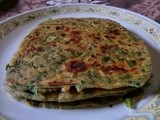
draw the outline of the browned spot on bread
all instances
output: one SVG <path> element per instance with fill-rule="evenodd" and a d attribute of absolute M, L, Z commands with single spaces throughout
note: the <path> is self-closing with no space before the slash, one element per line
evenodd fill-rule
<path fill-rule="evenodd" d="M 130 71 L 131 73 L 138 74 L 138 72 L 137 68 L 131 68 Z"/>
<path fill-rule="evenodd" d="M 115 30 L 110 29 L 110 30 L 106 32 L 104 37 L 107 38 L 115 38 L 120 35 L 120 33 L 118 29 L 113 29 Z"/>
<path fill-rule="evenodd" d="M 48 82 L 48 85 L 51 86 L 56 86 L 65 85 L 69 85 L 73 84 L 73 80 L 68 80 L 66 84 L 66 81 L 63 80 L 59 81 L 53 80 L 55 81 Z"/>
<path fill-rule="evenodd" d="M 73 53 L 75 52 L 75 50 L 71 48 L 65 48 L 67 49 L 63 49 L 68 52 Z"/>
<path fill-rule="evenodd" d="M 101 67 L 101 64 L 96 61 L 94 61 L 92 65 L 93 66 L 97 67 Z"/>
<path fill-rule="evenodd" d="M 56 47 L 57 46 L 57 42 L 55 41 L 53 41 L 49 43 L 51 46 Z"/>
<path fill-rule="evenodd" d="M 93 40 L 98 41 L 101 39 L 100 34 L 98 34 L 92 33 L 87 36 Z"/>
<path fill-rule="evenodd" d="M 104 71 L 102 72 L 106 74 L 119 73 L 125 73 L 129 71 L 124 68 L 114 65 L 112 66 L 101 67 L 101 70 Z"/>
<path fill-rule="evenodd" d="M 78 72 L 82 72 L 87 70 L 87 64 L 86 66 L 85 62 L 83 62 L 77 59 L 70 61 L 69 62 L 65 64 L 66 68 L 67 71 L 70 72 L 77 74 Z"/>
<path fill-rule="evenodd" d="M 112 52 L 112 49 L 115 49 L 120 47 L 117 45 L 103 45 L 99 47 L 101 48 L 100 49 L 102 53 L 108 53 Z"/>
<path fill-rule="evenodd" d="M 25 51 L 25 54 L 29 54 L 33 52 L 39 52 L 43 51 L 43 48 L 41 47 L 36 47 L 32 45 L 29 46 L 28 45 L 24 51 Z"/>

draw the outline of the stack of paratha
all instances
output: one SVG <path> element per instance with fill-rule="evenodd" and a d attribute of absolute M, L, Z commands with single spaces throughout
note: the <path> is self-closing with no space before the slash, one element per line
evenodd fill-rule
<path fill-rule="evenodd" d="M 7 72 L 5 85 L 8 92 L 15 98 L 19 100 L 22 100 L 33 106 L 41 106 L 55 108 L 72 108 L 95 107 L 111 105 L 121 101 L 125 98 L 126 95 L 131 94 L 140 89 L 149 81 L 151 74 L 151 58 L 145 43 L 119 24 L 110 20 L 94 18 L 65 18 L 54 20 L 50 19 L 40 24 L 25 37 L 18 50 L 14 55 L 12 59 L 6 67 Z"/>

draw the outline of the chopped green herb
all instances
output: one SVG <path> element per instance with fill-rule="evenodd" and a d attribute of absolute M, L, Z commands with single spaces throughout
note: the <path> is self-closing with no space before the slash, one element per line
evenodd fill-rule
<path fill-rule="evenodd" d="M 87 76 L 92 79 L 95 79 L 99 77 L 96 75 L 97 74 L 92 71 L 87 71 Z"/>
<path fill-rule="evenodd" d="M 129 60 L 128 63 L 129 66 L 132 67 L 136 65 L 136 61 L 134 60 Z"/>
<path fill-rule="evenodd" d="M 110 78 L 106 77 L 104 77 L 101 79 L 107 83 L 111 83 L 112 82 Z"/>
<path fill-rule="evenodd" d="M 88 50 L 91 51 L 93 48 L 93 43 L 90 43 L 88 46 Z"/>
<path fill-rule="evenodd" d="M 126 55 L 127 53 L 128 52 L 124 50 L 120 50 L 120 54 Z"/>
<path fill-rule="evenodd" d="M 143 54 L 141 52 L 136 52 L 138 57 L 139 57 Z"/>
<path fill-rule="evenodd" d="M 26 90 L 26 92 L 30 93 L 34 95 L 38 95 L 38 88 L 33 80 L 27 85 Z"/>
<path fill-rule="evenodd" d="M 52 66 L 51 64 L 50 69 L 54 71 L 55 72 L 58 68 L 58 67 L 56 63 L 52 63 Z"/>
<path fill-rule="evenodd" d="M 8 63 L 6 66 L 6 71 L 9 71 L 10 67 L 10 65 Z"/>
<path fill-rule="evenodd" d="M 126 98 L 125 100 L 124 98 L 124 103 L 127 107 L 132 108 L 134 108 L 134 105 L 131 99 L 130 98 Z"/>
<path fill-rule="evenodd" d="M 20 75 L 20 69 L 19 69 L 24 63 L 23 59 L 20 59 L 16 60 L 16 62 L 11 66 L 8 64 L 6 67 L 7 73 L 17 72 L 15 73 L 18 75 Z"/>
<path fill-rule="evenodd" d="M 138 88 L 140 87 L 140 82 L 138 81 L 129 81 L 128 84 L 129 82 L 130 86 Z"/>
<path fill-rule="evenodd" d="M 146 72 L 146 70 L 144 69 L 141 70 L 142 72 Z"/>
<path fill-rule="evenodd" d="M 130 53 L 132 57 L 139 57 L 143 54 L 140 52 L 139 52 L 131 51 Z"/>
<path fill-rule="evenodd" d="M 125 59 L 120 57 L 119 55 L 114 56 L 120 61 L 124 61 Z"/>
<path fill-rule="evenodd" d="M 16 72 L 16 68 L 15 70 L 14 66 L 11 66 L 7 65 L 6 68 L 7 73 L 9 73 Z"/>
<path fill-rule="evenodd" d="M 110 59 L 110 57 L 108 56 L 103 56 L 102 59 L 102 63 L 107 63 Z"/>
<path fill-rule="evenodd" d="M 32 62 L 32 63 L 29 64 L 34 68 L 38 68 L 38 66 Z"/>
<path fill-rule="evenodd" d="M 74 57 L 78 57 L 82 55 L 84 53 L 80 52 L 76 51 L 78 52 L 74 52 L 73 55 Z"/>
<path fill-rule="evenodd" d="M 41 67 L 41 68 L 46 66 L 42 65 L 44 64 L 40 64 L 39 67 Z"/>
<path fill-rule="evenodd" d="M 21 59 L 19 59 L 15 62 L 14 66 L 17 68 L 18 68 L 25 62 Z"/>
<path fill-rule="evenodd" d="M 147 67 L 149 69 L 153 68 L 152 67 L 152 64 L 148 64 Z"/>
<path fill-rule="evenodd" d="M 133 58 L 134 57 L 136 56 L 136 52 L 135 51 L 131 51 L 130 54 Z"/>
<path fill-rule="evenodd" d="M 131 77 L 131 75 L 129 74 L 128 74 L 118 77 L 123 80 L 130 79 Z"/>
<path fill-rule="evenodd" d="M 131 39 L 128 39 L 129 42 L 133 42 L 134 40 L 130 38 Z"/>
<path fill-rule="evenodd" d="M 48 73 L 45 71 L 43 71 L 39 73 L 35 80 L 41 80 L 45 77 L 46 77 Z"/>

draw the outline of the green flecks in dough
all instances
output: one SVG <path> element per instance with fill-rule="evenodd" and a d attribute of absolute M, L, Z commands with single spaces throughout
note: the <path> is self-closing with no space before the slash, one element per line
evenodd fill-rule
<path fill-rule="evenodd" d="M 136 65 L 136 61 L 134 60 L 131 60 L 127 61 L 127 62 L 130 67 L 132 67 Z"/>
<path fill-rule="evenodd" d="M 125 59 L 121 57 L 119 56 L 121 55 L 115 55 L 116 58 L 120 61 L 124 61 Z"/>
<path fill-rule="evenodd" d="M 127 80 L 131 78 L 131 75 L 129 74 L 125 74 L 127 75 L 123 75 L 118 78 L 122 80 Z"/>
<path fill-rule="evenodd" d="M 135 80 L 136 81 L 128 81 L 129 85 L 133 87 L 139 88 L 140 86 L 140 82 Z"/>
<path fill-rule="evenodd" d="M 131 51 L 130 52 L 131 57 L 138 58 L 136 57 L 141 57 L 142 55 L 142 53 L 141 52 Z"/>
<path fill-rule="evenodd" d="M 74 58 L 75 57 L 78 57 L 82 55 L 84 53 L 76 51 L 73 53 Z"/>
<path fill-rule="evenodd" d="M 56 63 L 52 63 L 50 67 L 51 70 L 55 72 L 56 72 L 57 68 L 58 70 L 58 65 Z"/>
<path fill-rule="evenodd" d="M 35 81 L 33 79 L 27 86 L 25 91 L 34 95 L 38 95 L 38 87 L 36 85 Z"/>
<path fill-rule="evenodd" d="M 41 80 L 45 77 L 46 77 L 48 73 L 45 71 L 43 71 L 39 73 L 38 76 L 34 79 L 37 80 Z"/>
<path fill-rule="evenodd" d="M 102 80 L 107 83 L 111 83 L 113 81 L 111 79 L 107 77 L 103 77 Z"/>
<path fill-rule="evenodd" d="M 11 66 L 8 64 L 7 63 L 6 68 L 7 73 L 17 72 L 16 71 L 15 69 L 14 66 Z"/>
<path fill-rule="evenodd" d="M 91 71 L 87 71 L 87 73 L 86 73 L 88 77 L 88 78 L 93 79 L 97 79 L 98 77 L 98 76 L 95 72 Z"/>
<path fill-rule="evenodd" d="M 102 63 L 107 63 L 110 59 L 110 57 L 108 56 L 103 56 L 102 59 Z"/>

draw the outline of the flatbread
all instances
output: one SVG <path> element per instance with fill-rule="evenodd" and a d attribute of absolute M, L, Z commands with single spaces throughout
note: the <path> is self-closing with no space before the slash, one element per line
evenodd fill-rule
<path fill-rule="evenodd" d="M 15 94 L 11 97 L 13 97 L 17 100 L 26 104 L 30 106 L 38 107 L 42 107 L 58 109 L 74 109 L 87 108 L 108 107 L 112 107 L 114 105 L 123 101 L 127 98 L 131 98 L 130 99 L 132 102 L 132 104 L 136 104 L 136 102 L 137 102 L 144 97 L 144 94 L 143 89 L 138 89 L 133 92 L 132 92 L 126 96 L 122 97 L 123 96 L 113 96 L 101 97 L 93 98 L 85 100 L 81 100 L 72 102 L 51 102 L 41 101 L 37 101 L 29 99 L 23 97 L 17 96 Z"/>
<path fill-rule="evenodd" d="M 129 31 L 116 22 L 110 20 L 94 18 L 64 18 L 54 20 L 50 19 L 44 22 L 39 25 L 26 36 L 20 46 L 13 58 L 7 66 L 7 81 L 24 85 L 31 83 L 33 83 L 37 86 L 43 86 L 47 87 L 68 85 L 69 86 L 76 86 L 78 92 L 86 88 L 97 88 L 112 89 L 122 87 L 126 87 L 130 86 L 135 87 L 140 87 L 144 85 L 148 80 L 151 75 L 151 58 L 147 48 L 145 44 L 141 39 L 136 37 Z"/>
<path fill-rule="evenodd" d="M 92 18 L 62 18 L 60 19 L 50 19 L 41 23 L 26 36 L 20 45 L 17 51 L 6 67 L 7 74 L 5 83 L 6 89 L 12 96 L 16 96 L 17 98 L 21 98 L 32 103 L 40 102 L 41 106 L 57 106 L 63 108 L 75 108 L 93 106 L 101 106 L 102 102 L 107 101 L 102 105 L 107 105 L 113 102 L 114 103 L 122 100 L 122 97 L 136 89 L 143 88 L 150 79 L 152 71 L 151 57 L 146 45 L 141 38 L 139 38 L 118 23 L 114 21 L 106 19 Z M 93 99 L 93 102 L 88 102 Z M 101 99 L 98 103 L 98 99 Z"/>
<path fill-rule="evenodd" d="M 41 93 L 37 93 L 36 95 L 29 91 L 24 91 L 18 88 L 13 88 L 9 86 L 6 86 L 5 90 L 12 94 L 14 93 L 15 96 L 23 97 L 29 99 L 39 101 L 51 101 L 64 102 L 68 102 L 80 100 L 92 98 L 96 97 L 113 96 L 123 96 L 130 92 L 134 90 L 133 88 L 124 88 L 112 90 L 93 89 L 89 89 L 79 92 L 75 92 L 77 91 L 73 90 L 70 92 L 59 92 L 57 91 L 53 92 Z"/>

